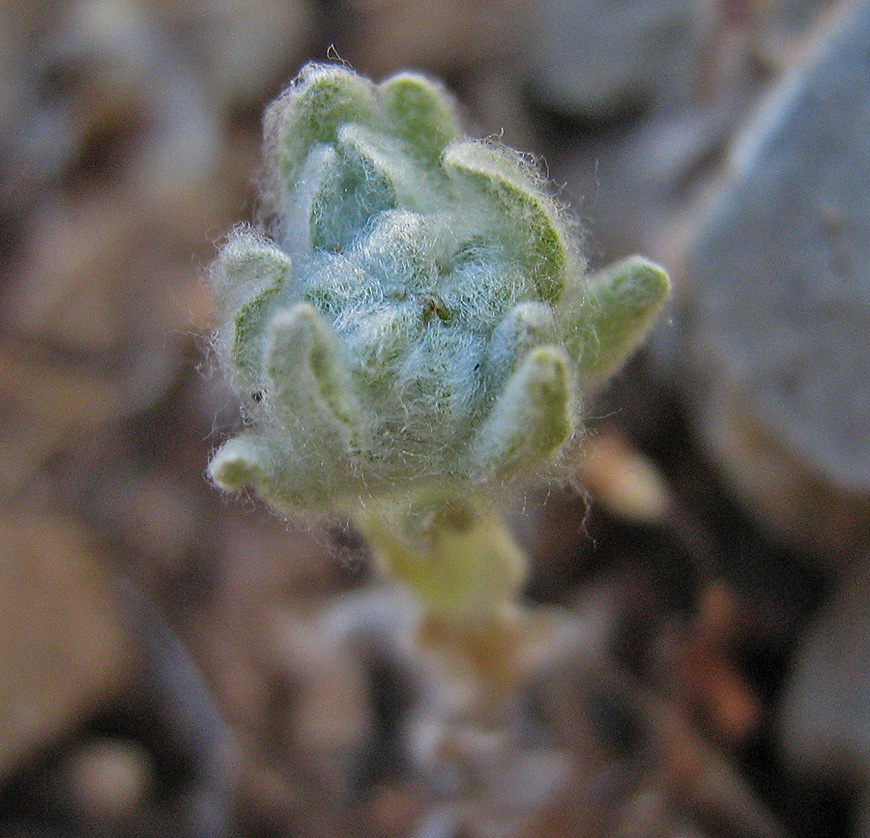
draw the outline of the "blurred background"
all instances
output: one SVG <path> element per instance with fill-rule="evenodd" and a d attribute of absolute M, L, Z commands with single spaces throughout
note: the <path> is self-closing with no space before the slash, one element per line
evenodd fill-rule
<path fill-rule="evenodd" d="M 32 836 L 524 836 L 870 836 L 870 62 L 870 4 L 853 0 L 98 0 L 6 2 L 0 12 L 0 838 Z M 635 251 L 660 261 L 675 279 L 674 301 L 647 347 L 587 409 L 590 430 L 577 475 L 585 491 L 532 489 L 511 516 L 532 561 L 528 600 L 564 609 L 575 638 L 517 694 L 509 726 L 461 745 L 479 755 L 472 765 L 427 752 L 426 737 L 451 722 L 431 695 L 432 676 L 403 640 L 408 607 L 384 589 L 356 532 L 341 520 L 313 528 L 277 520 L 258 501 L 222 498 L 203 475 L 209 452 L 238 423 L 238 408 L 208 352 L 212 303 L 203 280 L 218 243 L 235 222 L 255 218 L 263 107 L 311 60 L 342 60 L 376 79 L 408 67 L 439 76 L 455 92 L 473 136 L 492 136 L 537 155 L 580 220 L 592 268 Z"/>

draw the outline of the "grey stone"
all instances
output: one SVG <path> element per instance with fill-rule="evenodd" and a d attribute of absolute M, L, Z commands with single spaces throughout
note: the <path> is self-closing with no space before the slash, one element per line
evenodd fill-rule
<path fill-rule="evenodd" d="M 843 584 L 832 601 L 826 603 L 798 650 L 777 717 L 780 741 L 792 772 L 824 781 L 832 787 L 845 784 L 863 792 L 852 834 L 870 836 L 870 704 L 870 657 L 867 653 L 867 639 L 870 634 L 870 577 L 866 573 Z"/>
<path fill-rule="evenodd" d="M 643 107 L 655 101 L 684 98 L 697 76 L 697 52 L 705 40 L 707 18 L 696 0 L 545 0 L 533 5 L 535 17 L 527 62 L 532 93 L 545 105 L 560 113 L 594 120 L 611 118 L 627 108 Z"/>
<path fill-rule="evenodd" d="M 682 334 L 671 359 L 684 373 L 706 435 L 736 481 L 775 522 L 803 532 L 824 524 L 821 517 L 848 508 L 847 520 L 836 522 L 866 536 L 870 519 L 870 2 L 850 2 L 818 40 L 810 58 L 779 85 L 735 147 L 726 181 L 696 229 L 685 252 L 677 320 Z"/>

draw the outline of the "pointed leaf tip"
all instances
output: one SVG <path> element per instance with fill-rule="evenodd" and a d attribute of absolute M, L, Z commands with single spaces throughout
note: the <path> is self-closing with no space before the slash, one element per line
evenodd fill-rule
<path fill-rule="evenodd" d="M 578 312 L 580 325 L 573 338 L 571 348 L 578 359 L 579 370 L 584 387 L 594 386 L 616 370 L 646 337 L 670 294 L 671 284 L 667 273 L 656 264 L 640 256 L 632 256 L 611 265 L 592 276 Z"/>
<path fill-rule="evenodd" d="M 436 160 L 450 140 L 458 136 L 460 129 L 457 113 L 451 97 L 441 86 L 419 74 L 406 72 L 394 76 L 382 83 L 379 88 L 386 111 L 390 117 L 398 134 L 403 137 L 416 152 L 426 159 Z"/>
<path fill-rule="evenodd" d="M 554 204 L 534 177 L 529 174 L 519 155 L 513 159 L 508 152 L 501 152 L 490 146 L 477 142 L 460 142 L 448 147 L 442 160 L 446 170 L 472 181 L 494 201 L 499 215 L 495 231 L 505 234 L 505 241 L 532 276 L 539 298 L 547 303 L 557 303 L 562 293 L 570 256 L 569 246 L 557 220 L 557 211 Z"/>
<path fill-rule="evenodd" d="M 532 349 L 509 380 L 487 419 L 479 430 L 474 447 L 474 454 L 482 473 L 505 478 L 524 471 L 530 471 L 546 463 L 570 437 L 574 429 L 571 363 L 563 350 L 549 344 Z"/>

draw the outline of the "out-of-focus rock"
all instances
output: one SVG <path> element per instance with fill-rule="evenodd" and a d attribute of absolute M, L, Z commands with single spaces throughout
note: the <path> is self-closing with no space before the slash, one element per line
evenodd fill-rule
<path fill-rule="evenodd" d="M 203 329 L 212 306 L 189 253 L 203 245 L 190 230 L 170 230 L 171 217 L 164 222 L 136 210 L 131 199 L 103 196 L 49 209 L 32 221 L 29 248 L 3 286 L 0 326 L 9 336 L 0 346 L 0 402 L 5 420 L 0 435 L 0 452 L 5 466 L 0 474 L 0 493 L 13 492 L 36 475 L 47 459 L 87 433 L 153 405 L 170 387 L 187 361 L 185 350 L 191 334 Z"/>
<path fill-rule="evenodd" d="M 107 385 L 103 376 L 71 365 L 47 363 L 31 348 L 19 343 L 4 343 L 0 348 L 0 409 L 4 418 L 0 430 L 0 458 L 3 464 L 0 474 L 0 497 L 11 496 L 28 488 L 31 495 L 38 480 L 39 469 L 48 458 L 62 449 L 76 436 L 96 430 L 102 423 L 124 412 L 120 394 Z"/>
<path fill-rule="evenodd" d="M 1 323 L 17 334 L 83 358 L 105 354 L 103 370 L 117 380 L 138 376 L 139 403 L 151 404 L 145 392 L 162 392 L 168 378 L 178 367 L 179 338 L 194 327 L 202 328 L 210 312 L 208 299 L 189 254 L 183 261 L 178 251 L 204 250 L 192 230 L 170 229 L 171 218 L 164 221 L 148 214 L 134 204 L 132 196 L 103 194 L 68 203 L 59 203 L 33 222 L 30 250 L 6 289 Z M 200 221 L 214 221 L 214 216 L 203 212 Z"/>
<path fill-rule="evenodd" d="M 39 748 L 71 729 L 114 696 L 131 673 L 130 641 L 122 620 L 120 604 L 92 544 L 77 525 L 63 517 L 19 509 L 18 514 L 5 513 L 0 522 L 0 728 L 0 777 Z"/>
<path fill-rule="evenodd" d="M 536 5 L 528 0 L 495 0 L 485 3 L 468 0 L 452 0 L 448 2 L 432 2 L 428 0 L 346 0 L 337 4 L 342 15 L 336 15 L 336 24 L 347 24 L 346 36 L 336 41 L 339 52 L 365 74 L 377 77 L 413 66 L 449 77 L 514 53 L 520 34 L 517 24 L 523 9 Z"/>
<path fill-rule="evenodd" d="M 838 0 L 767 0 L 756 2 L 729 4 L 741 21 L 756 26 L 758 31 L 757 49 L 759 59 L 776 64 L 785 59 L 795 39 L 823 13 L 830 7 L 837 5 Z"/>
<path fill-rule="evenodd" d="M 90 820 L 104 827 L 110 827 L 129 819 L 141 811 L 143 803 L 153 790 L 155 784 L 153 759 L 141 743 L 130 740 L 113 739 L 108 737 L 83 743 L 69 754 L 63 766 L 64 778 L 69 785 L 74 807 Z"/>
<path fill-rule="evenodd" d="M 177 41 L 184 43 L 186 54 L 194 56 L 205 85 L 219 106 L 230 107 L 257 102 L 281 89 L 301 64 L 318 26 L 315 3 L 309 0 L 186 0 L 170 3 L 158 0 L 146 0 L 149 11 L 164 22 Z"/>
<path fill-rule="evenodd" d="M 79 0 L 59 9 L 60 20 L 28 52 L 26 106 L 19 115 L 13 153 L 16 162 L 38 180 L 51 179 L 76 165 L 91 171 L 96 167 L 123 169 L 128 162 L 143 201 L 190 187 L 207 173 L 218 152 L 219 133 L 214 109 L 183 52 L 173 47 L 164 30 L 133 0 Z"/>
<path fill-rule="evenodd" d="M 867 652 L 867 641 L 870 636 L 870 576 L 866 572 L 842 586 L 833 599 L 824 606 L 797 653 L 778 718 L 780 738 L 793 771 L 808 775 L 832 787 L 845 783 L 863 790 L 863 807 L 854 835 L 870 836 L 870 657 Z"/>
<path fill-rule="evenodd" d="M 559 781 L 557 790 L 536 812 L 524 837 L 539 838 L 552 835 L 609 836 L 658 835 L 667 836 L 739 834 L 775 838 L 784 834 L 780 824 L 731 763 L 699 736 L 683 704 L 684 696 L 662 697 L 653 694 L 627 673 L 613 653 L 626 626 L 626 591 L 602 585 L 577 606 L 578 625 L 584 628 L 576 643 L 565 647 L 543 663 L 528 688 L 541 730 L 551 748 L 569 756 L 569 770 Z"/>
<path fill-rule="evenodd" d="M 206 231 L 226 228 L 232 216 L 227 204 L 237 200 L 235 175 L 216 178 L 222 163 L 217 116 L 187 59 L 142 5 L 128 0 L 81 0 L 62 6 L 27 29 L 27 47 L 16 56 L 20 103 L 15 122 L 4 135 L 4 167 L 12 176 L 4 186 L 4 197 L 11 197 L 9 215 L 18 219 L 0 302 L 0 328 L 14 336 L 23 363 L 36 370 L 36 385 L 52 377 L 86 379 L 96 392 L 89 414 L 83 396 L 70 405 L 62 404 L 63 386 L 51 398 L 33 397 L 10 380 L 9 396 L 26 416 L 16 433 L 23 444 L 12 445 L 12 460 L 34 466 L 64 443 L 72 426 L 95 428 L 112 415 L 128 415 L 153 404 L 167 389 L 185 361 L 184 350 L 191 332 L 203 328 L 211 309 L 193 253 L 205 261 L 212 249 Z M 4 486 L 14 482 L 15 467 L 0 482 Z M 41 434 L 40 424 L 53 424 L 52 434 Z M 47 422 L 27 423 L 33 412 Z"/>
<path fill-rule="evenodd" d="M 361 667 L 347 650 L 339 648 L 325 632 L 321 620 L 304 620 L 287 608 L 271 615 L 273 630 L 273 648 L 276 669 L 297 684 L 293 698 L 289 724 L 286 732 L 304 754 L 313 755 L 331 769 L 323 779 L 334 782 L 357 755 L 365 737 L 370 734 L 371 721 L 367 718 L 365 684 Z"/>
<path fill-rule="evenodd" d="M 51 0 L 41 0 L 23 5 L 7 0 L 0 3 L 0 62 L 4 83 L 0 89 L 0 144 L 5 144 L 13 133 L 17 117 L 26 97 L 26 68 L 20 57 L 26 52 L 29 43 L 44 24 L 52 5 Z"/>
<path fill-rule="evenodd" d="M 729 142 L 763 87 L 783 66 L 792 66 L 806 39 L 806 29 L 832 0 L 805 3 L 780 0 L 685 3 L 646 2 L 616 3 L 612 15 L 595 17 L 586 9 L 607 5 L 602 2 L 565 3 L 564 17 L 586 15 L 592 23 L 608 31 L 630 26 L 631 16 L 621 19 L 623 8 L 636 8 L 648 16 L 650 29 L 643 38 L 631 37 L 617 49 L 594 52 L 592 48 L 563 58 L 548 48 L 549 30 L 556 29 L 562 39 L 571 39 L 567 21 L 558 27 L 547 24 L 545 10 L 560 0 L 549 0 L 538 7 L 530 24 L 523 73 L 528 100 L 557 115 L 556 132 L 536 108 L 528 121 L 537 121 L 539 137 L 527 146 L 542 150 L 554 181 L 567 184 L 563 195 L 581 212 L 593 263 L 604 264 L 630 252 L 647 252 L 671 269 L 669 222 L 703 189 L 725 155 Z M 583 86 L 604 75 L 622 52 L 632 56 L 640 82 L 629 82 L 624 91 L 614 78 L 601 87 L 602 109 L 597 112 L 581 102 L 559 102 L 554 89 L 547 93 L 548 73 Z M 571 69 L 573 61 L 594 62 L 601 67 L 589 77 Z M 684 29 L 654 26 L 655 21 L 683 16 Z M 681 30 L 686 44 L 672 45 Z M 661 60 L 668 66 L 663 73 L 655 69 Z M 641 25 L 645 18 L 638 12 L 634 24 Z"/>
<path fill-rule="evenodd" d="M 835 550 L 866 540 L 870 521 L 870 178 L 870 69 L 865 50 L 870 32 L 870 3 L 844 2 L 837 17 L 814 37 L 808 58 L 778 86 L 734 148 L 724 181 L 707 206 L 692 213 L 701 220 L 692 227 L 680 263 L 672 265 L 678 278 L 677 329 L 670 335 L 669 362 L 672 375 L 682 382 L 701 429 L 716 456 L 751 507 L 778 529 Z"/>
<path fill-rule="evenodd" d="M 684 100 L 698 82 L 699 54 L 707 42 L 710 20 L 705 8 L 710 5 L 691 0 L 552 0 L 533 6 L 534 24 L 528 60 L 528 83 L 535 98 L 549 109 L 566 116 L 593 121 L 605 120 L 658 103 L 674 104 Z"/>

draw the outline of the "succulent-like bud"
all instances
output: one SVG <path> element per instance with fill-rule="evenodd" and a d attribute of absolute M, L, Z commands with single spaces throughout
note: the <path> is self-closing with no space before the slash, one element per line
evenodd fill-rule
<path fill-rule="evenodd" d="M 402 73 L 377 86 L 342 66 L 312 64 L 268 110 L 266 118 L 268 197 L 278 217 L 271 238 L 245 230 L 232 235 L 213 266 L 212 279 L 221 318 L 216 339 L 245 405 L 249 428 L 217 451 L 209 468 L 214 481 L 230 491 L 251 484 L 268 502 L 281 509 L 324 508 L 427 481 L 480 490 L 551 467 L 580 424 L 580 395 L 585 384 L 610 371 L 644 334 L 668 293 L 668 279 L 660 269 L 636 257 L 588 281 L 574 231 L 529 159 L 492 142 L 463 139 L 452 100 L 440 86 L 416 74 Z"/>

